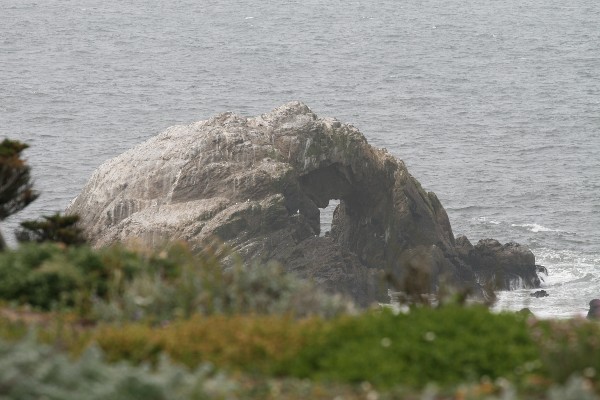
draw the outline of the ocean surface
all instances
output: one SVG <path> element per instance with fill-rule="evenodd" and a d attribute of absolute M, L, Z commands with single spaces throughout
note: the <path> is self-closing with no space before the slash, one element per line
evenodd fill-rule
<path fill-rule="evenodd" d="M 403 161 L 426 189 L 436 192 L 447 210 L 455 233 L 468 235 L 472 242 L 488 237 L 527 244 L 549 272 L 543 287 L 551 296 L 541 299 L 530 298 L 530 289 L 501 293 L 497 308 L 516 310 L 526 307 L 543 317 L 567 317 L 585 314 L 589 300 L 600 297 L 600 3 L 594 0 L 469 0 L 349 1 L 285 0 L 280 2 L 192 0 L 1 0 L 0 5 L 0 135 L 30 143 L 27 155 L 41 198 L 2 226 L 7 237 L 19 221 L 62 210 L 77 195 L 97 165 L 171 126 L 204 119 L 226 110 L 245 115 L 259 115 L 291 100 L 302 100 L 320 116 L 332 116 L 357 126 L 374 146 L 383 147 Z"/>

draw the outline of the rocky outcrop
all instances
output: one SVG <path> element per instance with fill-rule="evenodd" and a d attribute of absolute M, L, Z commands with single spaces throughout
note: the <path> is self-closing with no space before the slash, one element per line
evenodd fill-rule
<path fill-rule="evenodd" d="M 176 126 L 100 166 L 66 212 L 80 214 L 82 227 L 93 244 L 99 246 L 135 238 L 151 245 L 163 240 L 182 239 L 195 244 L 217 236 L 249 263 L 278 259 L 286 269 L 316 281 L 329 290 L 348 294 L 363 305 L 386 293 L 386 283 L 379 280 L 384 270 L 393 282 L 409 282 L 416 268 L 421 272 L 421 290 L 433 290 L 441 279 L 470 285 L 494 275 L 494 268 L 503 272 L 498 287 L 508 289 L 516 278 L 533 287 L 540 284 L 527 274 L 534 255 L 517 245 L 498 246 L 493 241 L 474 246 L 457 245 L 446 213 L 435 194 L 424 190 L 408 172 L 404 164 L 383 150 L 372 147 L 356 128 L 331 118 L 318 118 L 304 103 L 292 102 L 261 116 L 248 118 L 229 113 L 186 126 Z M 330 236 L 320 236 L 320 209 L 326 207 L 332 198 L 341 201 L 335 211 Z"/>
<path fill-rule="evenodd" d="M 589 302 L 590 308 L 588 312 L 587 317 L 587 318 L 593 320 L 600 320 L 600 299 L 594 299 Z"/>
<path fill-rule="evenodd" d="M 530 294 L 531 297 L 540 298 L 544 297 L 548 297 L 550 295 L 544 290 L 539 290 Z"/>
<path fill-rule="evenodd" d="M 474 247 L 465 236 L 459 236 L 456 240 L 456 248 L 460 258 L 471 267 L 479 282 L 491 284 L 494 290 L 525 288 L 538 288 L 541 283 L 538 273 L 538 268 L 546 268 L 535 265 L 535 256 L 528 248 L 517 243 L 511 242 L 504 245 L 493 239 L 482 239 Z"/>

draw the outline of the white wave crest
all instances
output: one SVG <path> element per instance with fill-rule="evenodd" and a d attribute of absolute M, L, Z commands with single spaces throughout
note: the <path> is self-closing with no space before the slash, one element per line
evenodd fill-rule
<path fill-rule="evenodd" d="M 489 219 L 490 218 L 483 216 L 481 216 L 477 218 L 478 221 L 485 224 L 499 225 L 500 223 L 500 222 L 495 220 Z"/>
<path fill-rule="evenodd" d="M 542 232 L 562 232 L 564 231 L 548 228 L 535 223 L 533 224 L 511 224 L 512 227 L 523 228 L 535 233 Z"/>

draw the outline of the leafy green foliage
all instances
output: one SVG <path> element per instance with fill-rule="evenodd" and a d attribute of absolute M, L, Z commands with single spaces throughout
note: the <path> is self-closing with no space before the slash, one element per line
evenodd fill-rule
<path fill-rule="evenodd" d="M 82 313 L 88 311 L 94 298 L 107 296 L 110 286 L 110 278 L 116 275 L 130 279 L 139 265 L 130 261 L 136 257 L 133 253 L 120 248 L 108 249 L 96 252 L 87 247 L 66 247 L 50 243 L 40 244 L 24 244 L 17 249 L 0 253 L 0 298 L 20 304 L 27 304 L 46 310 L 63 307 L 78 308 Z M 117 263 L 110 263 L 110 259 L 118 259 Z"/>
<path fill-rule="evenodd" d="M 592 400 L 600 398 L 594 393 L 594 384 L 589 378 L 574 376 L 563 385 L 553 384 L 543 384 L 534 389 L 520 389 L 504 378 L 493 380 L 485 377 L 478 381 L 464 382 L 454 386 L 442 387 L 431 384 L 422 389 L 399 386 L 389 389 L 375 386 L 366 381 L 353 385 L 330 381 L 324 382 L 286 377 L 275 378 L 259 374 L 224 373 L 207 363 L 202 363 L 191 369 L 184 368 L 172 363 L 165 356 L 159 356 L 153 367 L 149 368 L 147 364 L 135 365 L 125 362 L 108 362 L 111 356 L 104 357 L 103 352 L 95 346 L 88 348 L 80 358 L 66 357 L 58 348 L 40 344 L 31 335 L 25 339 L 11 343 L 0 341 L 0 395 L 2 399 L 18 400 L 43 398 L 52 400 L 87 399 L 190 399 L 248 399 L 273 400 L 330 399 L 338 397 L 349 400 L 368 399 L 390 400 L 395 399 L 446 399 L 513 400 L 526 398 L 560 400 Z M 217 328 L 242 328 L 242 332 L 227 330 L 229 336 L 222 339 L 223 346 L 230 337 L 245 336 L 250 346 L 259 345 L 265 338 L 258 335 L 246 335 L 268 322 L 268 317 L 227 317 L 221 316 L 205 322 L 206 329 L 217 318 L 228 324 L 232 320 L 237 320 L 231 325 L 218 324 Z M 199 349 L 208 347 L 197 337 L 185 336 L 198 333 L 194 328 L 189 332 L 185 326 L 183 332 L 172 340 L 184 338 L 186 342 L 179 351 L 185 354 L 185 348 L 194 342 Z M 123 332 L 124 341 L 112 341 L 116 336 L 108 340 L 109 344 L 121 345 L 130 341 L 131 326 Z M 219 355 L 216 350 L 211 356 L 237 357 L 235 353 L 239 348 L 234 341 L 234 348 L 227 354 Z M 298 326 L 298 321 L 288 319 L 289 326 Z M 245 353 L 251 357 L 256 347 Z M 270 331 L 267 325 L 262 332 Z M 249 321 L 253 327 L 245 327 Z"/>
<path fill-rule="evenodd" d="M 494 314 L 483 308 L 444 307 L 439 309 L 416 308 L 407 314 L 394 315 L 391 311 L 370 312 L 355 316 L 344 316 L 329 320 L 316 319 L 298 320 L 280 316 L 207 316 L 178 321 L 158 329 L 142 324 L 127 324 L 116 327 L 102 327 L 94 337 L 112 360 L 128 359 L 138 362 L 153 362 L 159 354 L 165 352 L 173 359 L 192 367 L 208 361 L 222 368 L 279 376 L 292 376 L 325 382 L 361 383 L 366 381 L 380 389 L 398 387 L 423 388 L 432 381 L 447 388 L 466 382 L 475 383 L 487 380 L 510 379 L 519 383 L 529 375 L 542 373 L 539 349 L 530 336 L 526 320 L 517 314 Z"/>
<path fill-rule="evenodd" d="M 78 215 L 63 215 L 57 213 L 50 216 L 43 216 L 41 220 L 32 220 L 21 222 L 21 229 L 16 232 L 16 237 L 19 242 L 36 242 L 40 243 L 48 241 L 62 243 L 66 245 L 80 245 L 86 242 L 81 229 L 76 225 L 80 218 Z"/>
<path fill-rule="evenodd" d="M 284 273 L 281 268 L 274 264 L 245 268 L 240 265 L 224 270 L 222 259 L 227 253 L 221 249 L 209 246 L 199 253 L 192 252 L 185 244 L 171 244 L 158 251 L 132 251 L 118 246 L 97 250 L 85 246 L 67 247 L 48 243 L 23 245 L 18 249 L 0 254 L 0 299 L 31 305 L 47 310 L 54 308 L 73 308 L 88 318 L 109 321 L 136 321 L 143 320 L 157 323 L 178 318 L 187 318 L 196 313 L 215 314 L 255 313 L 260 314 L 293 314 L 298 317 L 309 315 L 334 316 L 352 309 L 352 304 L 344 298 L 323 293 L 308 282 Z"/>
<path fill-rule="evenodd" d="M 500 377 L 515 377 L 515 368 L 531 368 L 539 358 L 539 354 L 529 335 L 525 320 L 516 314 L 493 314 L 484 308 L 444 307 L 438 310 L 427 308 L 414 308 L 410 313 L 396 315 L 390 311 L 379 313 L 367 313 L 357 318 L 344 317 L 333 322 L 325 334 L 310 341 L 284 370 L 297 376 L 354 382 L 367 381 L 379 386 L 390 387 L 400 384 L 420 387 L 431 381 L 446 385 L 472 380 L 477 381 L 484 375 L 493 379 Z"/>
<path fill-rule="evenodd" d="M 468 386 L 470 394 L 455 394 L 463 398 L 485 398 L 501 394 L 507 399 L 514 390 L 557 398 L 593 398 L 593 391 L 598 390 L 597 373 L 600 369 L 600 325 L 589 320 L 537 321 L 525 314 L 493 313 L 483 307 L 470 307 L 452 302 L 441 302 L 438 308 L 413 305 L 405 315 L 387 309 L 358 313 L 342 298 L 322 293 L 306 282 L 284 273 L 277 265 L 223 268 L 223 259 L 231 255 L 221 247 L 206 246 L 200 253 L 192 252 L 185 244 L 170 244 L 158 250 L 131 250 L 119 246 L 97 250 L 85 246 L 71 247 L 50 243 L 26 243 L 18 249 L 0 253 L 0 299 L 56 312 L 48 314 L 25 308 L 15 309 L 0 308 L 0 336 L 13 339 L 23 334 L 27 324 L 42 323 L 40 337 L 76 355 L 93 342 L 101 347 L 111 362 L 126 361 L 156 365 L 164 354 L 192 369 L 209 362 L 223 369 L 254 376 L 310 379 L 310 387 L 337 385 L 362 385 L 367 381 L 369 388 L 357 398 L 382 390 L 392 398 L 399 388 L 421 390 L 433 381 L 443 390 Z M 130 394 L 132 399 L 146 389 L 136 386 Z M 18 324 L 6 323 L 14 320 L 27 322 Z M 0 391 L 3 382 L 0 364 Z"/>
<path fill-rule="evenodd" d="M 287 316 L 273 315 L 238 315 L 229 316 L 222 315 L 202 316 L 197 315 L 187 320 L 179 320 L 159 328 L 140 323 L 129 323 L 117 326 L 103 326 L 96 331 L 93 338 L 106 353 L 109 360 L 129 360 L 139 363 L 154 363 L 160 354 L 166 353 L 170 358 L 193 368 L 205 362 L 209 362 L 221 368 L 267 373 L 271 372 L 274 366 L 287 359 L 293 358 L 304 345 L 312 332 L 321 332 L 325 320 L 314 318 L 299 320 Z"/>

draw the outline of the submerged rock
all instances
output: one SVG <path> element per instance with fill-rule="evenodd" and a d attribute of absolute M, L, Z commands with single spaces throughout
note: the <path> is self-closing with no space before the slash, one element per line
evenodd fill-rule
<path fill-rule="evenodd" d="M 483 241 L 472 247 L 466 238 L 456 242 L 446 212 L 434 193 L 425 191 L 403 164 L 384 150 L 373 148 L 356 128 L 331 118 L 318 118 L 304 103 L 292 102 L 261 116 L 246 118 L 228 112 L 187 126 L 175 126 L 100 166 L 66 212 L 81 215 L 81 226 L 93 245 L 100 246 L 130 239 L 140 240 L 151 245 L 163 240 L 182 239 L 196 244 L 215 236 L 224 241 L 248 263 L 278 260 L 288 270 L 316 281 L 329 290 L 348 294 L 362 304 L 385 297 L 388 282 L 422 293 L 433 290 L 442 281 L 475 286 L 494 277 L 497 289 L 511 288 L 517 280 L 524 286 L 537 287 L 534 257 L 526 248 L 515 244 L 500 245 L 497 241 Z M 320 237 L 320 211 L 333 199 L 341 200 L 334 213 L 330 236 Z M 387 283 L 380 280 L 386 270 Z"/>
<path fill-rule="evenodd" d="M 538 290 L 540 291 L 536 291 L 530 294 L 531 297 L 541 298 L 542 297 L 547 297 L 550 295 L 544 290 Z"/>

